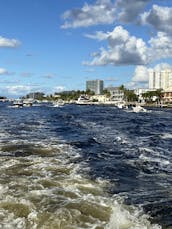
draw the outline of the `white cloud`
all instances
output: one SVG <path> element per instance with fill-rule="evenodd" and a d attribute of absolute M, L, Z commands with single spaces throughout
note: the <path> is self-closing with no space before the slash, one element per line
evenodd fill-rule
<path fill-rule="evenodd" d="M 146 12 L 141 15 L 141 23 L 144 25 L 148 25 L 152 26 L 156 30 L 163 32 L 165 32 L 169 34 L 172 34 L 172 7 L 164 7 L 156 5 L 153 5 L 152 9 L 150 11 Z"/>
<path fill-rule="evenodd" d="M 143 66 L 137 66 L 135 69 L 134 75 L 133 76 L 131 80 L 132 81 L 128 83 L 128 87 L 133 88 L 146 88 L 148 87 L 149 75 L 149 69 L 147 67 Z"/>
<path fill-rule="evenodd" d="M 164 63 L 159 63 L 161 64 L 157 64 L 154 68 L 151 69 L 153 70 L 160 71 L 168 68 L 172 68 L 172 66 L 170 64 Z"/>
<path fill-rule="evenodd" d="M 158 32 L 156 37 L 151 38 L 149 42 L 151 48 L 150 52 L 151 60 L 159 60 L 159 59 L 172 57 L 172 37 L 163 32 Z"/>
<path fill-rule="evenodd" d="M 4 95 L 8 97 L 18 98 L 19 97 L 24 96 L 29 93 L 34 92 L 42 92 L 46 94 L 52 94 L 56 92 L 60 92 L 65 90 L 67 88 L 63 86 L 58 86 L 52 87 L 44 85 L 45 86 L 38 84 L 20 84 L 19 85 L 20 81 L 3 81 L 0 83 L 3 83 L 3 87 L 1 84 L 0 86 L 0 90 L 2 95 Z M 13 85 L 9 85 L 10 84 L 14 84 Z M 7 84 L 9 84 L 8 85 L 4 85 Z M 19 84 L 16 84 L 17 83 Z"/>
<path fill-rule="evenodd" d="M 148 82 L 149 78 L 149 72 L 147 67 L 143 66 L 137 66 L 135 69 L 134 75 L 132 79 L 133 82 Z"/>
<path fill-rule="evenodd" d="M 112 0 L 97 0 L 95 3 L 95 4 L 90 5 L 86 3 L 84 5 L 80 10 L 79 8 L 66 11 L 63 15 L 63 19 L 65 20 L 64 25 L 63 23 L 62 28 L 66 29 L 69 28 L 88 27 L 89 26 L 101 24 L 111 24 L 114 22 L 115 18 L 115 10 L 116 12 L 115 4 L 110 1 Z"/>
<path fill-rule="evenodd" d="M 0 68 L 0 75 L 14 75 L 15 73 L 14 72 L 10 72 L 7 70 L 3 68 Z"/>
<path fill-rule="evenodd" d="M 21 43 L 17 40 L 15 39 L 11 39 L 5 38 L 1 36 L 0 37 L 0 47 L 5 47 L 14 48 L 18 47 Z"/>
<path fill-rule="evenodd" d="M 148 87 L 149 73 L 149 69 L 147 67 L 143 66 L 136 66 L 133 77 L 132 78 L 130 82 L 126 84 L 127 87 L 131 89 L 140 88 L 146 88 Z"/>
<path fill-rule="evenodd" d="M 109 45 L 107 51 L 103 48 L 101 48 L 99 53 L 96 53 L 96 54 L 91 62 L 84 62 L 84 64 L 89 65 L 106 65 L 110 64 L 115 65 L 141 65 L 147 64 L 148 60 L 148 49 L 145 42 L 140 38 L 136 38 L 135 36 L 131 36 L 127 30 L 120 26 L 116 26 L 112 32 L 108 32 L 103 35 L 102 31 L 100 36 L 103 37 L 107 39 Z M 97 33 L 96 35 L 99 40 L 98 34 L 99 35 L 100 33 Z"/>
<path fill-rule="evenodd" d="M 82 8 L 78 8 L 66 11 L 62 16 L 63 20 L 64 18 L 64 23 L 61 27 L 65 29 L 70 28 L 86 27 L 95 25 L 104 24 L 112 24 L 116 22 L 130 23 L 131 22 L 136 21 L 140 13 L 144 10 L 146 6 L 151 0 L 115 0 L 98 0 L 94 3 L 92 4 L 87 4 L 86 2 Z"/>
<path fill-rule="evenodd" d="M 8 71 L 6 69 L 2 68 L 0 68 L 0 75 L 4 75 L 8 74 Z"/>
<path fill-rule="evenodd" d="M 132 90 L 132 89 L 143 88 L 148 88 L 148 82 L 141 82 L 131 81 L 126 84 L 125 85 L 126 87 Z"/>
<path fill-rule="evenodd" d="M 105 33 L 101 31 L 98 31 L 94 34 L 85 34 L 85 37 L 92 39 L 99 40 L 99 41 L 106 40 L 108 38 L 109 34 L 107 33 Z"/>
<path fill-rule="evenodd" d="M 56 92 L 61 92 L 65 90 L 67 88 L 63 86 L 57 86 L 53 88 L 53 91 Z"/>
<path fill-rule="evenodd" d="M 128 31 L 121 26 L 116 26 L 112 32 L 106 32 L 98 31 L 94 34 L 86 34 L 85 37 L 101 41 L 107 41 L 108 47 L 101 47 L 98 52 L 93 52 L 91 55 L 93 60 L 83 62 L 83 64 L 92 66 L 114 65 L 145 65 L 164 58 L 168 58 L 172 57 L 172 7 L 166 7 L 155 5 L 149 11 L 145 12 L 144 11 L 146 7 L 152 0 L 97 0 L 91 4 L 84 3 L 86 4 L 81 8 L 66 11 L 63 15 L 65 21 L 62 28 L 68 28 L 87 27 L 92 25 L 107 24 L 139 22 L 137 19 L 140 19 L 141 25 L 150 25 L 156 29 L 154 30 L 159 32 L 153 37 L 151 37 L 149 41 L 145 41 L 141 38 L 130 35 Z"/>
<path fill-rule="evenodd" d="M 92 35 L 87 35 L 88 38 L 100 40 L 107 40 L 108 44 L 108 49 L 100 48 L 100 52 L 95 52 L 92 54 L 93 60 L 89 62 L 82 62 L 86 65 L 98 66 L 109 65 L 109 64 L 114 65 L 145 65 L 164 58 L 168 58 L 172 57 L 172 37 L 163 32 L 158 32 L 156 36 L 151 38 L 147 43 L 141 38 L 138 38 L 129 34 L 130 33 L 121 26 L 116 26 L 112 32 L 102 33 L 104 32 L 97 32 Z"/>
<path fill-rule="evenodd" d="M 135 21 L 136 19 L 139 15 L 144 9 L 146 7 L 147 3 L 151 1 L 152 0 L 121 0 L 117 0 L 116 2 L 116 6 L 119 12 L 118 15 L 118 20 L 125 23 L 129 23 Z"/>
<path fill-rule="evenodd" d="M 32 87 L 28 85 L 13 85 L 11 86 L 7 86 L 3 89 L 5 90 L 7 94 L 14 96 L 19 96 L 24 95 L 32 91 Z"/>

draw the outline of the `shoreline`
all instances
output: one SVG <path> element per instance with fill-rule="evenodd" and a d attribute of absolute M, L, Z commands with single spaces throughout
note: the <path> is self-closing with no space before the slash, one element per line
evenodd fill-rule
<path fill-rule="evenodd" d="M 148 104 L 138 103 L 132 102 L 128 102 L 123 104 L 126 106 L 140 106 L 145 107 L 160 108 L 172 108 L 172 104 L 163 104 L 159 105 L 155 104 Z M 69 104 L 82 105 L 106 105 L 104 106 L 108 105 L 117 107 L 119 103 L 113 102 L 89 102 L 85 101 L 87 102 L 83 101 L 82 102 L 80 101 L 81 102 L 75 101 L 77 102 L 65 102 L 65 104 Z"/>

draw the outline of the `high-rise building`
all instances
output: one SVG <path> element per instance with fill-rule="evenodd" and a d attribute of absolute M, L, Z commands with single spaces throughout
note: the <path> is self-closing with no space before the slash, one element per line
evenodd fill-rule
<path fill-rule="evenodd" d="M 172 87 L 172 69 L 163 69 L 165 70 L 157 71 L 151 70 L 149 73 L 149 89 L 161 89 L 165 90 L 170 87 Z"/>
<path fill-rule="evenodd" d="M 86 81 L 86 90 L 89 90 L 93 92 L 98 95 L 103 93 L 103 90 L 104 84 L 103 80 L 88 80 L 90 81 Z"/>
<path fill-rule="evenodd" d="M 172 87 L 172 69 L 166 69 L 161 71 L 162 84 L 162 88 L 165 89 Z"/>

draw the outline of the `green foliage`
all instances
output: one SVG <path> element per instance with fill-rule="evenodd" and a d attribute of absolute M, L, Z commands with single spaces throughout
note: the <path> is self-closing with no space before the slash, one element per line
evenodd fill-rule
<path fill-rule="evenodd" d="M 85 93 L 88 95 L 93 96 L 91 95 L 95 95 L 95 93 L 89 89 L 87 89 Z"/>
<path fill-rule="evenodd" d="M 76 90 L 78 91 L 73 91 L 63 92 L 59 93 L 60 97 L 60 99 L 65 100 L 63 101 L 78 100 L 79 97 L 84 94 L 85 96 L 86 92 L 84 91 Z"/>
<path fill-rule="evenodd" d="M 98 99 L 93 99 L 92 102 L 98 102 Z"/>
<path fill-rule="evenodd" d="M 125 100 L 129 102 L 133 102 L 138 101 L 138 97 L 134 92 L 133 90 L 129 90 L 125 89 L 124 92 L 124 96 Z"/>
<path fill-rule="evenodd" d="M 124 85 L 122 85 L 119 87 L 119 91 L 120 90 L 124 92 L 124 99 L 128 102 L 133 102 L 138 101 L 138 97 L 134 92 L 133 90 L 129 90 L 124 87 Z"/>
<path fill-rule="evenodd" d="M 161 101 L 162 95 L 162 91 L 163 90 L 159 89 L 155 91 L 149 91 L 142 94 L 142 95 L 146 102 L 148 102 L 148 103 L 153 101 L 153 96 L 154 97 L 158 98 L 156 100 L 156 101 L 153 102 L 161 102 L 159 101 Z"/>
<path fill-rule="evenodd" d="M 110 92 L 106 89 L 104 89 L 103 92 L 104 95 L 106 95 L 106 97 L 110 97 L 111 96 Z"/>
<path fill-rule="evenodd" d="M 127 89 L 123 86 L 125 85 L 121 85 L 119 88 L 119 90 L 125 91 Z"/>

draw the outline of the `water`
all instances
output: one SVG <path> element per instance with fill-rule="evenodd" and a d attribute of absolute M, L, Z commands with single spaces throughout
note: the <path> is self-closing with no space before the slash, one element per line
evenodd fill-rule
<path fill-rule="evenodd" d="M 0 228 L 15 228 L 74 229 L 79 229 L 83 228 L 94 229 L 167 229 L 172 228 L 172 168 L 171 163 L 172 123 L 171 118 L 172 110 L 165 109 L 159 110 L 155 109 L 147 113 L 140 113 L 126 112 L 113 107 L 99 106 L 85 106 L 67 105 L 63 107 L 40 106 L 13 109 L 6 104 L 0 104 L 0 111 Z"/>

